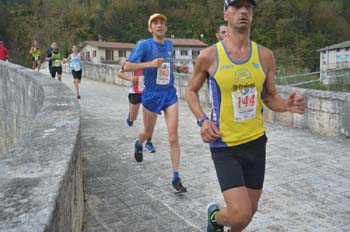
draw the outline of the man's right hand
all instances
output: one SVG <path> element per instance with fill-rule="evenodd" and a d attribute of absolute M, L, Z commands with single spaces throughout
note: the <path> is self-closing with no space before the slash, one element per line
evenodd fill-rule
<path fill-rule="evenodd" d="M 153 68 L 160 68 L 164 60 L 163 58 L 158 58 L 154 59 L 154 60 L 150 62 L 150 66 Z"/>
<path fill-rule="evenodd" d="M 208 143 L 212 142 L 219 138 L 222 134 L 221 133 L 214 123 L 210 120 L 205 120 L 202 124 L 201 131 L 201 135 L 203 142 Z"/>

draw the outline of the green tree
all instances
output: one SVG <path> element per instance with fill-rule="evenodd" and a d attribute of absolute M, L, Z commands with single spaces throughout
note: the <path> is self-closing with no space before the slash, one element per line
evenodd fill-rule
<path fill-rule="evenodd" d="M 192 38 L 201 39 L 201 35 L 204 34 L 203 40 L 210 45 L 216 42 L 215 33 L 217 26 L 223 23 L 223 3 L 216 0 L 140 0 L 135 1 L 123 0 L 27 0 L 1 0 L 0 17 L 0 38 L 4 39 L 12 57 L 18 63 L 30 66 L 30 59 L 28 51 L 33 40 L 38 41 L 43 52 L 52 41 L 56 41 L 66 56 L 72 45 L 87 40 L 96 40 L 101 37 L 108 41 L 136 42 L 140 39 L 149 38 L 150 34 L 147 29 L 147 20 L 150 15 L 157 12 L 165 14 L 168 18 L 168 36 L 173 35 L 177 38 Z M 292 73 L 300 68 L 312 70 L 318 69 L 319 55 L 316 50 L 323 47 L 350 39 L 350 0 L 259 0 L 254 11 L 254 19 L 251 34 L 252 39 L 274 51 L 278 66 Z"/>

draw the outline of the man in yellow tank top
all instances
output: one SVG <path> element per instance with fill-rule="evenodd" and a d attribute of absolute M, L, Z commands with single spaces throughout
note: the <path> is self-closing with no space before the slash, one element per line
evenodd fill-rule
<path fill-rule="evenodd" d="M 208 204 L 208 220 L 207 231 L 219 232 L 224 230 L 224 226 L 230 227 L 230 232 L 238 232 L 247 227 L 257 209 L 264 182 L 266 145 L 267 139 L 263 122 L 263 103 L 273 111 L 288 112 L 303 114 L 306 109 L 306 103 L 303 96 L 292 92 L 287 99 L 282 98 L 276 91 L 274 77 L 275 63 L 272 51 L 250 40 L 250 30 L 253 17 L 253 8 L 256 4 L 255 0 L 224 0 L 224 19 L 228 24 L 228 30 L 227 37 L 222 41 L 202 51 L 197 59 L 193 74 L 186 89 L 186 99 L 201 128 L 202 141 L 209 143 L 212 156 L 226 207 L 221 209 L 214 203 Z M 208 84 L 209 93 L 212 104 L 212 112 L 210 120 L 205 114 L 199 102 L 198 92 L 206 80 Z"/>

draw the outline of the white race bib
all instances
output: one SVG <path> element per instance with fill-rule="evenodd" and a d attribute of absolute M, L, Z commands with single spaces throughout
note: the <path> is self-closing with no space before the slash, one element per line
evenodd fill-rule
<path fill-rule="evenodd" d="M 162 63 L 161 67 L 157 69 L 157 75 L 156 84 L 161 85 L 169 85 L 170 81 L 170 73 L 171 71 L 170 67 L 170 63 Z"/>
<path fill-rule="evenodd" d="M 75 71 L 80 71 L 81 68 L 79 63 L 75 63 L 74 68 Z"/>
<path fill-rule="evenodd" d="M 256 117 L 257 99 L 257 91 L 255 87 L 253 88 L 247 88 L 245 89 L 232 91 L 232 96 L 234 111 L 234 121 L 236 122 L 240 122 L 252 119 Z"/>
<path fill-rule="evenodd" d="M 141 93 L 144 89 L 144 76 L 139 76 L 138 79 L 138 91 L 141 91 Z"/>
<path fill-rule="evenodd" d="M 54 61 L 54 66 L 58 67 L 61 66 L 61 60 L 58 59 Z"/>

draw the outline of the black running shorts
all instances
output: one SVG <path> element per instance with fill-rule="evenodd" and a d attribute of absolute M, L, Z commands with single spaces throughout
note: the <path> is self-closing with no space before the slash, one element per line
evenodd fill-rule
<path fill-rule="evenodd" d="M 81 69 L 78 71 L 71 70 L 73 71 L 71 71 L 74 79 L 78 79 L 81 80 L 82 76 L 82 70 Z"/>
<path fill-rule="evenodd" d="M 136 105 L 136 104 L 140 104 L 142 100 L 142 94 L 140 93 L 129 93 L 128 97 L 130 105 L 131 104 Z"/>
<path fill-rule="evenodd" d="M 35 57 L 32 57 L 32 61 L 38 62 L 40 59 L 40 55 L 38 58 L 37 56 L 37 60 Z"/>
<path fill-rule="evenodd" d="M 56 75 L 56 73 L 60 75 L 62 74 L 62 67 L 51 67 L 51 71 L 50 69 L 51 73 L 51 75 L 54 79 Z"/>
<path fill-rule="evenodd" d="M 261 190 L 263 187 L 264 178 L 265 172 L 266 148 L 267 138 L 265 134 L 263 136 L 253 141 L 243 144 L 237 146 L 220 148 L 210 148 L 220 186 L 222 192 L 232 188 L 244 186 L 251 189 Z"/>

